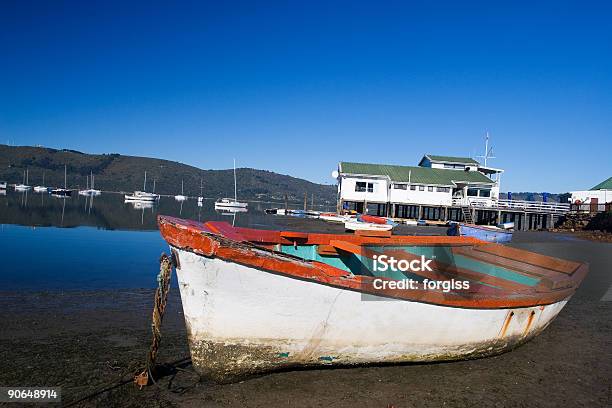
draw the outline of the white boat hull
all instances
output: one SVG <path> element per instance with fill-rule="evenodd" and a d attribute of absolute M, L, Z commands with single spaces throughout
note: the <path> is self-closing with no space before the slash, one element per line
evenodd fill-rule
<path fill-rule="evenodd" d="M 245 209 L 248 207 L 248 203 L 238 202 L 216 202 L 215 204 L 215 208 L 218 209 L 225 209 L 238 208 Z"/>
<path fill-rule="evenodd" d="M 160 196 L 151 194 L 145 195 L 140 194 L 128 195 L 127 194 L 123 196 L 126 201 L 133 201 L 150 202 L 154 202 L 158 200 Z"/>
<path fill-rule="evenodd" d="M 387 224 L 380 224 L 363 222 L 355 221 L 348 221 L 344 223 L 345 229 L 354 231 L 358 230 L 367 231 L 390 231 L 393 227 L 393 225 Z"/>
<path fill-rule="evenodd" d="M 472 309 L 443 306 L 371 296 L 366 299 L 358 292 L 282 276 L 224 260 L 201 256 L 188 251 L 173 248 L 178 259 L 177 274 L 194 368 L 201 374 L 220 382 L 233 381 L 246 375 L 294 366 L 339 365 L 439 361 L 481 357 L 506 351 L 538 334 L 557 316 L 569 298 L 549 305 L 509 309 Z"/>
<path fill-rule="evenodd" d="M 329 222 L 342 223 L 344 223 L 350 220 L 351 216 L 337 215 L 321 215 L 320 214 L 319 219 Z"/>

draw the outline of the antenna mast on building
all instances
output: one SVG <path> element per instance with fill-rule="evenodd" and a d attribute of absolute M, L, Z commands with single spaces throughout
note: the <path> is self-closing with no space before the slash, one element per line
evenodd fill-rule
<path fill-rule="evenodd" d="M 479 158 L 483 158 L 485 168 L 487 165 L 487 160 L 497 158 L 491 154 L 493 154 L 493 150 L 492 145 L 490 148 L 489 145 L 489 133 L 490 132 L 486 131 L 485 142 L 485 151 L 484 156 L 476 156 Z"/>

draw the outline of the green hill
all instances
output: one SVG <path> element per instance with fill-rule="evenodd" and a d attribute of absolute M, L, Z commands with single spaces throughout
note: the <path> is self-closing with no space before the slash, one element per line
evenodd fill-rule
<path fill-rule="evenodd" d="M 28 170 L 30 186 L 43 184 L 43 172 L 46 186 L 64 186 L 64 165 L 67 165 L 67 178 L 68 188 L 85 188 L 88 174 L 93 171 L 96 188 L 105 191 L 130 191 L 143 189 L 144 173 L 147 172 L 147 190 L 151 191 L 155 180 L 155 193 L 172 195 L 180 194 L 181 180 L 184 180 L 185 195 L 196 196 L 200 195 L 200 180 L 202 180 L 204 197 L 213 197 L 233 196 L 233 170 L 205 170 L 176 162 L 160 159 L 112 154 L 88 154 L 71 150 L 59 150 L 41 147 L 0 145 L 0 180 L 13 184 L 22 182 L 24 171 Z M 309 204 L 313 193 L 317 204 L 334 204 L 336 199 L 336 186 L 317 184 L 301 179 L 268 171 L 240 167 L 237 171 L 238 195 L 240 199 L 283 201 L 286 193 L 289 200 L 295 202 L 302 202 L 306 192 Z"/>

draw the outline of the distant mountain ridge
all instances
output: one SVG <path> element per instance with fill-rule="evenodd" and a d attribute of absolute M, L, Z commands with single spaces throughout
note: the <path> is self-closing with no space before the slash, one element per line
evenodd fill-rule
<path fill-rule="evenodd" d="M 68 188 L 85 188 L 88 175 L 93 171 L 96 189 L 111 191 L 129 191 L 142 190 L 145 170 L 147 174 L 147 190 L 151 192 L 155 180 L 155 193 L 173 195 L 180 193 L 182 179 L 184 182 L 185 194 L 191 196 L 200 196 L 200 180 L 202 180 L 204 197 L 234 196 L 233 170 L 205 170 L 189 165 L 162 159 L 112 154 L 89 154 L 67 149 L 60 150 L 42 147 L 0 145 L 0 179 L 11 184 L 22 182 L 24 171 L 29 170 L 29 185 L 35 186 L 43 184 L 43 171 L 46 186 L 64 186 L 64 164 L 67 168 Z M 336 200 L 336 186 L 313 183 L 305 180 L 264 170 L 245 168 L 238 168 L 237 173 L 238 195 L 240 199 L 283 201 L 286 193 L 290 202 L 303 202 L 306 193 L 309 206 L 313 195 L 316 204 L 333 204 Z"/>

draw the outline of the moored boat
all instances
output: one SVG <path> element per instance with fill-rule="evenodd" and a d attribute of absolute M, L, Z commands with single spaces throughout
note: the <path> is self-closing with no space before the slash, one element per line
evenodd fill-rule
<path fill-rule="evenodd" d="M 5 181 L 0 181 L 0 189 L 4 190 L 7 189 L 7 182 Z"/>
<path fill-rule="evenodd" d="M 68 189 L 67 186 L 67 167 L 65 164 L 65 177 L 64 188 L 55 188 L 51 190 L 51 194 L 56 197 L 62 198 L 66 198 L 71 196 L 72 194 L 72 190 Z"/>
<path fill-rule="evenodd" d="M 233 208 L 240 208 L 245 209 L 248 207 L 248 203 L 238 201 L 237 196 L 237 183 L 236 170 L 235 159 L 234 161 L 234 166 L 233 170 L 234 180 L 234 198 L 221 198 L 216 200 L 215 205 L 215 210 L 225 210 Z"/>
<path fill-rule="evenodd" d="M 233 227 L 224 222 L 200 223 L 161 215 L 159 222 L 160 232 L 170 246 L 176 268 L 193 366 L 203 376 L 221 382 L 235 381 L 249 375 L 294 367 L 310 366 L 442 361 L 489 356 L 510 350 L 537 335 L 549 325 L 571 297 L 587 272 L 589 266 L 463 237 L 433 236 L 392 236 L 388 238 L 278 231 L 266 231 Z M 428 260 L 430 268 L 409 272 L 383 272 L 375 267 L 374 259 L 383 255 L 410 262 Z M 409 290 L 391 286 L 405 281 L 408 276 L 423 286 Z M 464 281 L 464 288 L 446 288 L 445 282 Z M 427 282 L 437 282 L 436 288 L 427 288 Z"/>
<path fill-rule="evenodd" d="M 136 191 L 132 194 L 125 194 L 124 197 L 125 201 L 132 201 L 151 202 L 155 202 L 160 199 L 159 195 L 154 193 L 146 192 L 147 173 L 145 170 L 144 176 L 143 191 Z M 154 185 L 154 191 L 155 189 L 155 183 Z"/>
<path fill-rule="evenodd" d="M 188 197 L 184 195 L 184 183 L 182 179 L 181 184 L 181 194 L 179 195 L 175 195 L 174 197 L 176 201 L 185 201 L 189 198 Z"/>
<path fill-rule="evenodd" d="M 472 237 L 489 242 L 501 243 L 510 242 L 512 238 L 513 232 L 509 230 L 504 229 L 493 226 L 488 226 L 459 223 L 453 223 L 447 231 L 447 235 Z"/>
<path fill-rule="evenodd" d="M 15 191 L 27 191 L 31 189 L 31 187 L 32 186 L 28 185 L 28 175 L 29 171 L 27 169 L 25 172 L 24 170 L 23 183 L 17 184 L 15 186 Z"/>

